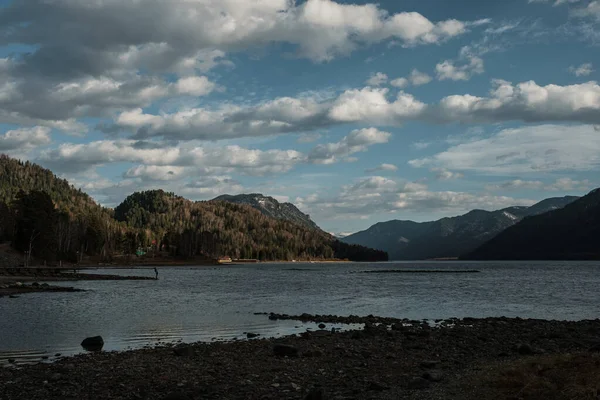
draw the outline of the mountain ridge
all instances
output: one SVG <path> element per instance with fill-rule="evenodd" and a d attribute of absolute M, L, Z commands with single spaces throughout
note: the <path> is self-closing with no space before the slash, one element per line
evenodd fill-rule
<path fill-rule="evenodd" d="M 463 255 L 460 259 L 477 260 L 507 260 L 522 259 L 539 260 L 562 259 L 600 259 L 600 188 L 591 191 L 586 195 L 563 207 L 539 214 L 526 217 L 514 225 L 508 228 L 472 251 Z"/>
<path fill-rule="evenodd" d="M 388 252 L 390 260 L 412 260 L 438 258 L 454 258 L 473 250 L 502 231 L 528 216 L 563 207 L 578 198 L 574 196 L 565 196 L 545 199 L 529 207 L 515 206 L 493 211 L 477 210 L 472 210 L 462 215 L 451 217 L 445 217 L 435 221 L 420 222 L 395 220 L 387 221 L 378 223 L 365 230 L 346 237 L 341 240 L 347 243 L 365 245 Z"/>
<path fill-rule="evenodd" d="M 211 200 L 214 201 L 225 201 L 237 204 L 247 204 L 258 210 L 265 215 L 273 218 L 291 221 L 305 226 L 311 229 L 320 229 L 318 225 L 311 219 L 309 215 L 302 212 L 293 204 L 289 202 L 280 202 L 275 198 L 258 193 L 248 193 L 235 195 L 223 194 Z"/>

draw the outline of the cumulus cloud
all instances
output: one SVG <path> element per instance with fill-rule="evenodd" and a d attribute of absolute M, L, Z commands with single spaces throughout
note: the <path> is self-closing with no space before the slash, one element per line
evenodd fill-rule
<path fill-rule="evenodd" d="M 426 84 L 432 81 L 432 78 L 426 73 L 420 71 L 416 69 L 413 69 L 407 78 L 403 77 L 395 79 L 390 82 L 391 85 L 400 88 L 404 88 L 412 84 L 414 86 L 418 86 Z"/>
<path fill-rule="evenodd" d="M 398 170 L 398 168 L 396 165 L 384 163 L 376 167 L 368 169 L 365 170 L 366 173 L 383 172 L 394 172 Z"/>
<path fill-rule="evenodd" d="M 451 180 L 458 179 L 463 177 L 465 176 L 461 173 L 451 171 L 444 168 L 440 168 L 434 167 L 435 168 L 431 168 L 431 172 L 434 172 L 435 174 L 436 179 L 441 180 Z"/>
<path fill-rule="evenodd" d="M 489 97 L 479 97 L 471 95 L 453 95 L 443 98 L 433 112 L 428 116 L 434 119 L 438 118 L 441 122 L 457 121 L 462 122 L 488 122 L 511 121 L 535 122 L 554 121 L 574 121 L 586 123 L 600 123 L 600 87 L 595 81 L 579 84 L 562 86 L 551 84 L 542 87 L 532 80 L 514 85 L 502 80 L 494 80 Z"/>
<path fill-rule="evenodd" d="M 507 181 L 497 184 L 487 185 L 485 189 L 492 191 L 534 190 L 557 191 L 565 192 L 572 191 L 587 191 L 591 188 L 592 184 L 589 180 L 575 180 L 571 178 L 559 178 L 550 183 L 545 183 L 540 180 L 526 180 L 518 179 Z"/>
<path fill-rule="evenodd" d="M 57 149 L 42 151 L 38 161 L 59 171 L 69 172 L 87 170 L 99 165 L 118 162 L 142 163 L 142 166 L 132 168 L 125 173 L 125 177 L 136 177 L 148 180 L 165 180 L 183 176 L 190 172 L 221 173 L 235 171 L 241 174 L 252 175 L 262 175 L 270 173 L 279 173 L 288 171 L 296 164 L 305 160 L 305 155 L 294 150 L 267 150 L 247 149 L 236 145 L 211 148 L 196 146 L 170 146 L 164 143 L 126 140 L 107 140 L 81 144 L 62 144 Z"/>
<path fill-rule="evenodd" d="M 211 176 L 196 179 L 191 182 L 185 184 L 179 191 L 182 195 L 194 198 L 201 197 L 208 197 L 206 196 L 214 197 L 223 193 L 234 194 L 238 194 L 243 192 L 244 188 L 241 183 L 229 176 Z"/>
<path fill-rule="evenodd" d="M 47 145 L 51 142 L 50 134 L 50 128 L 37 126 L 32 128 L 24 128 L 6 131 L 4 134 L 0 134 L 0 152 L 3 151 L 9 152 L 15 150 L 23 151 L 24 150 L 29 150 L 36 147 Z"/>
<path fill-rule="evenodd" d="M 331 164 L 343 160 L 348 160 L 350 155 L 367 150 L 369 146 L 376 144 L 387 143 L 392 134 L 381 131 L 374 128 L 367 128 L 365 129 L 355 130 L 338 142 L 333 143 L 321 144 L 314 147 L 308 155 L 309 162 L 320 164 Z"/>
<path fill-rule="evenodd" d="M 569 72 L 573 73 L 577 77 L 590 75 L 594 71 L 593 67 L 591 63 L 584 63 L 577 67 L 573 66 L 569 67 Z"/>
<path fill-rule="evenodd" d="M 333 126 L 351 123 L 382 126 L 397 126 L 407 121 L 420 121 L 432 123 L 479 123 L 513 121 L 534 122 L 558 121 L 600 124 L 600 87 L 595 81 L 563 86 L 551 84 L 542 87 L 533 81 L 523 82 L 515 85 L 504 80 L 494 80 L 488 96 L 482 97 L 466 94 L 445 96 L 436 104 L 425 104 L 410 94 L 401 91 L 394 97 L 390 96 L 389 89 L 370 87 L 346 90 L 333 99 L 320 100 L 315 97 L 282 97 L 253 106 L 240 106 L 225 104 L 216 109 L 192 108 L 172 113 L 150 114 L 139 108 L 121 113 L 116 119 L 116 128 L 134 131 L 134 138 L 162 137 L 179 140 L 213 140 L 270 135 L 284 133 L 303 133 Z"/>
<path fill-rule="evenodd" d="M 380 86 L 388 81 L 388 76 L 385 74 L 380 72 L 376 72 L 378 73 L 373 74 L 366 82 L 367 85 L 372 86 Z"/>
<path fill-rule="evenodd" d="M 600 21 L 600 0 L 595 0 L 590 2 L 587 6 L 578 8 L 571 11 L 571 14 L 576 17 L 587 18 L 591 18 L 596 19 Z"/>
<path fill-rule="evenodd" d="M 480 57 L 472 53 L 472 50 L 468 47 L 463 47 L 461 50 L 458 61 L 446 60 L 436 65 L 436 72 L 438 80 L 468 81 L 473 75 L 484 73 L 484 62 Z"/>
<path fill-rule="evenodd" d="M 426 213 L 443 211 L 461 213 L 475 208 L 493 210 L 515 205 L 532 205 L 534 201 L 501 196 L 494 196 L 482 193 L 471 193 L 447 191 L 430 191 L 427 186 L 421 183 L 394 180 L 378 176 L 357 179 L 353 184 L 343 186 L 337 195 L 324 197 L 317 195 L 296 198 L 296 204 L 304 210 L 323 219 L 356 217 L 361 219 L 375 214 L 408 211 L 419 213 Z"/>
<path fill-rule="evenodd" d="M 414 167 L 433 167 L 493 175 L 508 175 L 560 171 L 584 171 L 596 169 L 600 164 L 600 137 L 591 125 L 573 126 L 551 125 L 540 125 L 511 129 L 505 129 L 487 138 L 478 139 L 453 146 L 442 152 L 426 158 L 414 159 L 408 163 Z"/>
<path fill-rule="evenodd" d="M 55 149 L 46 149 L 41 152 L 38 161 L 60 172 L 90 171 L 98 166 L 114 163 L 124 162 L 140 164 L 130 168 L 123 174 L 123 178 L 138 179 L 144 181 L 163 181 L 178 180 L 200 174 L 221 175 L 235 172 L 239 174 L 259 176 L 284 173 L 300 163 L 329 164 L 341 161 L 354 161 L 353 154 L 366 151 L 372 145 L 387 142 L 392 134 L 371 128 L 353 130 L 338 142 L 316 145 L 307 154 L 294 150 L 272 149 L 268 150 L 248 149 L 238 145 L 220 146 L 201 146 L 193 142 L 187 142 L 182 144 L 158 141 L 128 140 L 102 140 L 85 144 L 63 143 Z M 8 137 L 12 138 L 16 135 L 11 133 Z"/>
<path fill-rule="evenodd" d="M 388 88 L 376 89 L 367 87 L 359 90 L 358 89 L 348 90 L 341 94 L 331 106 L 328 113 L 328 117 L 333 121 L 344 122 L 354 122 L 373 123 L 385 125 L 392 125 L 397 124 L 407 119 L 413 119 L 417 116 L 426 108 L 425 104 L 415 99 L 412 95 L 403 92 L 399 92 L 394 102 L 389 102 L 387 98 Z"/>

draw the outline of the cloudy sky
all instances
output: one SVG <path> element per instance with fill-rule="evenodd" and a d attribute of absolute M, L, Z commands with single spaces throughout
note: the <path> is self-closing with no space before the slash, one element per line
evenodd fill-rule
<path fill-rule="evenodd" d="M 0 152 L 47 166 L 107 206 L 114 206 L 134 191 L 160 187 L 197 201 L 225 194 L 260 192 L 296 204 L 326 230 L 337 233 L 361 230 L 376 222 L 392 219 L 428 220 L 462 213 L 474 208 L 496 209 L 512 205 L 527 205 L 546 197 L 585 193 L 600 184 L 600 0 L 381 0 L 378 4 L 359 0 L 97 0 L 0 0 Z"/>

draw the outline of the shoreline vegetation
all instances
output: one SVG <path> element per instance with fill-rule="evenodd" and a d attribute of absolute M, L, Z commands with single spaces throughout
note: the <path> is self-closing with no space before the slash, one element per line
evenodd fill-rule
<path fill-rule="evenodd" d="M 260 338 L 222 342 L 171 345 L 121 352 L 95 352 L 64 358 L 50 364 L 22 365 L 0 369 L 0 398 L 8 400 L 33 399 L 126 399 L 169 400 L 222 399 L 468 399 L 596 399 L 600 372 L 600 320 L 556 321 L 513 318 L 449 319 L 433 325 L 420 321 L 375 317 L 303 315 L 299 316 L 264 315 L 318 322 L 323 329 L 275 339 Z M 338 332 L 329 324 L 347 322 L 365 324 L 363 329 Z"/>

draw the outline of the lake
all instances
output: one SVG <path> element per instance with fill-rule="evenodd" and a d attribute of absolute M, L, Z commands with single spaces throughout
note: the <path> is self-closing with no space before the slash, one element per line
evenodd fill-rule
<path fill-rule="evenodd" d="M 22 295 L 18 299 L 0 298 L 0 364 L 5 364 L 10 357 L 21 362 L 34 361 L 45 355 L 52 359 L 55 353 L 71 355 L 82 351 L 80 343 L 86 336 L 103 335 L 106 350 L 121 350 L 178 341 L 190 342 L 245 338 L 244 332 L 258 333 L 264 336 L 278 336 L 316 328 L 315 324 L 292 321 L 270 321 L 267 316 L 253 314 L 263 312 L 302 314 L 370 315 L 415 319 L 441 319 L 453 317 L 483 317 L 500 316 L 568 320 L 595 319 L 599 317 L 600 283 L 600 262 L 391 262 L 387 263 L 326 263 L 249 264 L 240 266 L 159 268 L 159 281 L 87 281 L 52 283 L 80 288 L 86 292 L 68 293 L 37 293 Z M 376 269 L 446 269 L 450 270 L 477 269 L 481 273 L 467 274 L 367 274 L 360 271 Z M 100 273 L 155 276 L 152 268 L 131 270 L 95 270 Z"/>

